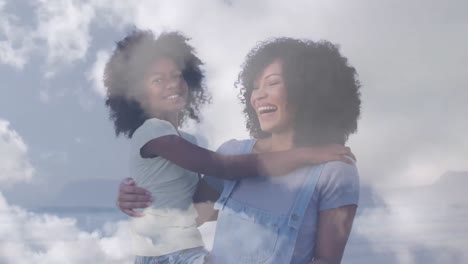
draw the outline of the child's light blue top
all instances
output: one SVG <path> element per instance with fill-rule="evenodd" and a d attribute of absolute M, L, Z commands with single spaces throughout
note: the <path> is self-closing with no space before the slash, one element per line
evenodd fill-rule
<path fill-rule="evenodd" d="M 134 133 L 131 139 L 130 154 L 130 174 L 135 179 L 137 186 L 144 188 L 152 193 L 154 201 L 150 208 L 144 209 L 144 217 L 131 219 L 131 224 L 134 236 L 134 254 L 142 256 L 158 256 L 189 248 L 203 246 L 203 242 L 195 221 L 197 214 L 192 203 L 192 198 L 197 186 L 198 175 L 179 166 L 161 157 L 149 158 L 142 158 L 139 151 L 149 140 L 168 135 L 180 135 L 171 123 L 159 119 L 153 118 L 145 121 Z M 181 136 L 192 143 L 197 144 L 195 137 L 186 133 L 180 132 Z"/>

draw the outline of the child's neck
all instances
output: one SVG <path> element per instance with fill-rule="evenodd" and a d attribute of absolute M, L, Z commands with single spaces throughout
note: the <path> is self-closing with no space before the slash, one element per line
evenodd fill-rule
<path fill-rule="evenodd" d="M 177 114 L 173 115 L 172 115 L 167 119 L 165 120 L 169 121 L 178 131 L 179 119 L 179 115 Z"/>
<path fill-rule="evenodd" d="M 155 115 L 153 116 L 159 119 L 164 120 L 170 122 L 178 131 L 179 119 L 179 113 L 167 113 L 163 114 Z"/>

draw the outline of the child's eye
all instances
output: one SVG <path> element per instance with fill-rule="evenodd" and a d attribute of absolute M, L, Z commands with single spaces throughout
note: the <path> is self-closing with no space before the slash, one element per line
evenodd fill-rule
<path fill-rule="evenodd" d="M 268 83 L 270 84 L 268 85 L 273 86 L 281 83 L 279 82 L 281 81 L 273 81 Z"/>
<path fill-rule="evenodd" d="M 163 79 L 161 78 L 157 78 L 153 79 L 154 80 L 151 82 L 156 83 L 158 84 L 163 82 Z"/>

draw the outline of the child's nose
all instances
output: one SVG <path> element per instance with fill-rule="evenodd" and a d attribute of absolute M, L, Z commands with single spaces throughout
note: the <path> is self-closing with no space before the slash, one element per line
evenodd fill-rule
<path fill-rule="evenodd" d="M 166 87 L 168 89 L 174 89 L 178 87 L 179 81 L 180 80 L 172 78 L 170 79 L 169 80 Z"/>

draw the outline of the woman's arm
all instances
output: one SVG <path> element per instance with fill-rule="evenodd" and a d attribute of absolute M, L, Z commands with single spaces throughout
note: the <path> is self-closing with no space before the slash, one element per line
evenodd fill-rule
<path fill-rule="evenodd" d="M 117 199 L 117 207 L 126 214 L 133 217 L 140 217 L 144 214 L 134 211 L 136 209 L 149 207 L 153 201 L 150 192 L 140 187 L 136 186 L 135 181 L 131 178 L 125 178 L 120 184 Z M 195 207 L 198 214 L 197 222 L 199 226 L 205 222 L 217 220 L 217 215 L 218 211 L 213 208 L 215 202 L 219 197 L 220 193 L 209 185 L 202 177 L 198 183 L 197 189 L 193 198 Z"/>
<path fill-rule="evenodd" d="M 319 213 L 317 238 L 315 250 L 315 259 L 309 264 L 340 264 L 348 238 L 349 237 L 352 225 L 355 215 L 357 207 L 356 205 L 348 205 L 337 208 L 323 211 Z"/>
<path fill-rule="evenodd" d="M 131 178 L 126 178 L 120 182 L 118 193 L 117 200 L 116 204 L 119 209 L 126 214 L 133 217 L 140 217 L 144 214 L 135 211 L 135 209 L 146 208 L 150 206 L 153 201 L 153 199 L 150 192 L 145 189 L 136 186 L 135 181 Z"/>
<path fill-rule="evenodd" d="M 257 154 L 234 155 L 232 156 L 222 155 L 200 147 L 191 143 L 178 135 L 167 135 L 153 139 L 148 142 L 140 149 L 140 153 L 143 158 L 151 158 L 159 156 L 164 158 L 188 170 L 207 175 L 213 175 L 222 179 L 235 180 L 247 177 L 262 176 L 275 176 L 284 175 L 302 166 L 335 160 L 350 163 L 352 162 L 345 156 L 351 153 L 349 148 L 339 145 L 330 145 L 319 147 L 298 148 L 286 151 L 272 152 Z"/>
<path fill-rule="evenodd" d="M 317 203 L 318 215 L 317 232 L 314 255 L 315 257 L 311 264 L 337 264 L 341 262 L 345 247 L 349 236 L 359 200 L 359 175 L 356 166 L 335 162 L 330 162 L 325 165 L 318 180 L 316 188 L 317 192 L 314 193 L 313 202 Z"/>

